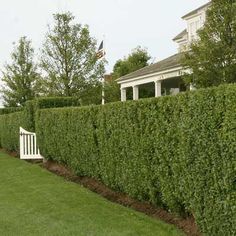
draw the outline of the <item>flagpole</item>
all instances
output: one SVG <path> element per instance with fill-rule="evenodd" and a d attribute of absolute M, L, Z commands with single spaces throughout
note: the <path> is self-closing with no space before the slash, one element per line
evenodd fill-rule
<path fill-rule="evenodd" d="M 102 84 L 102 105 L 105 105 L 105 74 L 103 75 Z M 105 35 L 103 35 L 103 56 L 104 54 L 103 59 L 105 59 L 106 50 L 105 49 Z"/>

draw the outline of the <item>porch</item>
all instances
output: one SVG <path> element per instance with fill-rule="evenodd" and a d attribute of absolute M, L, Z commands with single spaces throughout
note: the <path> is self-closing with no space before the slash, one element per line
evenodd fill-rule
<path fill-rule="evenodd" d="M 146 83 L 145 82 L 141 84 L 135 84 L 131 86 L 121 86 L 121 101 L 132 100 L 137 100 L 141 98 L 156 97 L 164 96 L 169 95 L 174 95 L 180 93 L 178 92 L 186 91 L 186 87 L 181 77 L 179 77 L 181 76 L 177 77 L 161 80 L 154 81 Z"/>
<path fill-rule="evenodd" d="M 125 101 L 130 99 L 137 100 L 140 98 L 151 97 L 158 97 L 166 95 L 173 94 L 173 95 L 186 90 L 186 88 L 183 82 L 181 77 L 183 72 L 183 69 L 181 63 L 181 58 L 182 54 L 178 53 L 156 63 L 124 76 L 118 79 L 116 83 L 120 84 L 121 92 L 121 101 Z M 147 90 L 146 94 L 142 91 Z"/>

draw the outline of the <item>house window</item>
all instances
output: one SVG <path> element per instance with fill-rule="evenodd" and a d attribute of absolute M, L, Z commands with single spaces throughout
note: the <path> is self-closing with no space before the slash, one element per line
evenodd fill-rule
<path fill-rule="evenodd" d="M 199 21 L 196 21 L 195 23 L 196 27 L 196 31 L 199 30 L 200 26 Z"/>
<path fill-rule="evenodd" d="M 191 40 L 195 38 L 194 37 L 196 32 L 196 27 L 195 22 L 192 22 L 190 25 L 190 36 Z"/>

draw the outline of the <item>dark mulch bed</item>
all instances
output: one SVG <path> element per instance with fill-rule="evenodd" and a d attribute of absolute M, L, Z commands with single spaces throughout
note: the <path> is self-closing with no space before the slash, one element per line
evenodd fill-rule
<path fill-rule="evenodd" d="M 52 161 L 48 161 L 42 164 L 42 166 L 51 172 L 63 177 L 70 181 L 75 182 L 85 187 L 111 201 L 122 205 L 128 207 L 132 208 L 147 215 L 161 220 L 167 223 L 175 225 L 189 236 L 199 236 L 201 235 L 198 230 L 197 226 L 193 217 L 192 216 L 187 218 L 182 218 L 162 209 L 152 205 L 146 202 L 142 202 L 132 199 L 128 195 L 114 191 L 109 188 L 102 183 L 92 178 L 86 177 L 79 177 L 75 175 L 72 171 L 65 167 L 59 164 Z"/>
<path fill-rule="evenodd" d="M 111 201 L 136 210 L 154 218 L 159 219 L 167 223 L 174 225 L 183 231 L 186 235 L 191 236 L 199 236 L 201 235 L 198 230 L 197 226 L 193 217 L 182 218 L 174 214 L 162 209 L 150 204 L 146 202 L 141 202 L 131 198 L 127 195 L 122 193 L 116 192 L 106 186 L 102 183 L 92 178 L 86 177 L 81 177 L 77 176 L 70 170 L 64 166 L 52 161 L 47 161 L 42 163 L 42 161 L 29 161 L 32 163 L 40 163 L 40 166 L 59 176 L 61 176 L 68 180 L 79 184 L 85 187 Z M 12 156 L 17 157 L 17 153 L 14 152 L 8 153 Z"/>

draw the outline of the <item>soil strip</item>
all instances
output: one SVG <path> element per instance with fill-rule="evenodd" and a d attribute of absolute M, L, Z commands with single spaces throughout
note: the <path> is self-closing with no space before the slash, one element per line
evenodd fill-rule
<path fill-rule="evenodd" d="M 141 202 L 134 199 L 123 193 L 116 192 L 109 188 L 105 185 L 99 181 L 89 177 L 81 177 L 77 176 L 70 170 L 64 166 L 52 161 L 48 161 L 40 165 L 45 168 L 51 172 L 55 174 L 63 177 L 68 180 L 79 184 L 100 195 L 112 202 L 120 204 L 126 207 L 128 207 L 143 213 L 154 218 L 161 220 L 169 224 L 173 224 L 174 225 L 183 231 L 186 235 L 191 236 L 199 236 L 201 235 L 198 230 L 197 226 L 195 222 L 194 217 L 182 218 L 167 211 L 157 207 L 147 202 Z"/>

